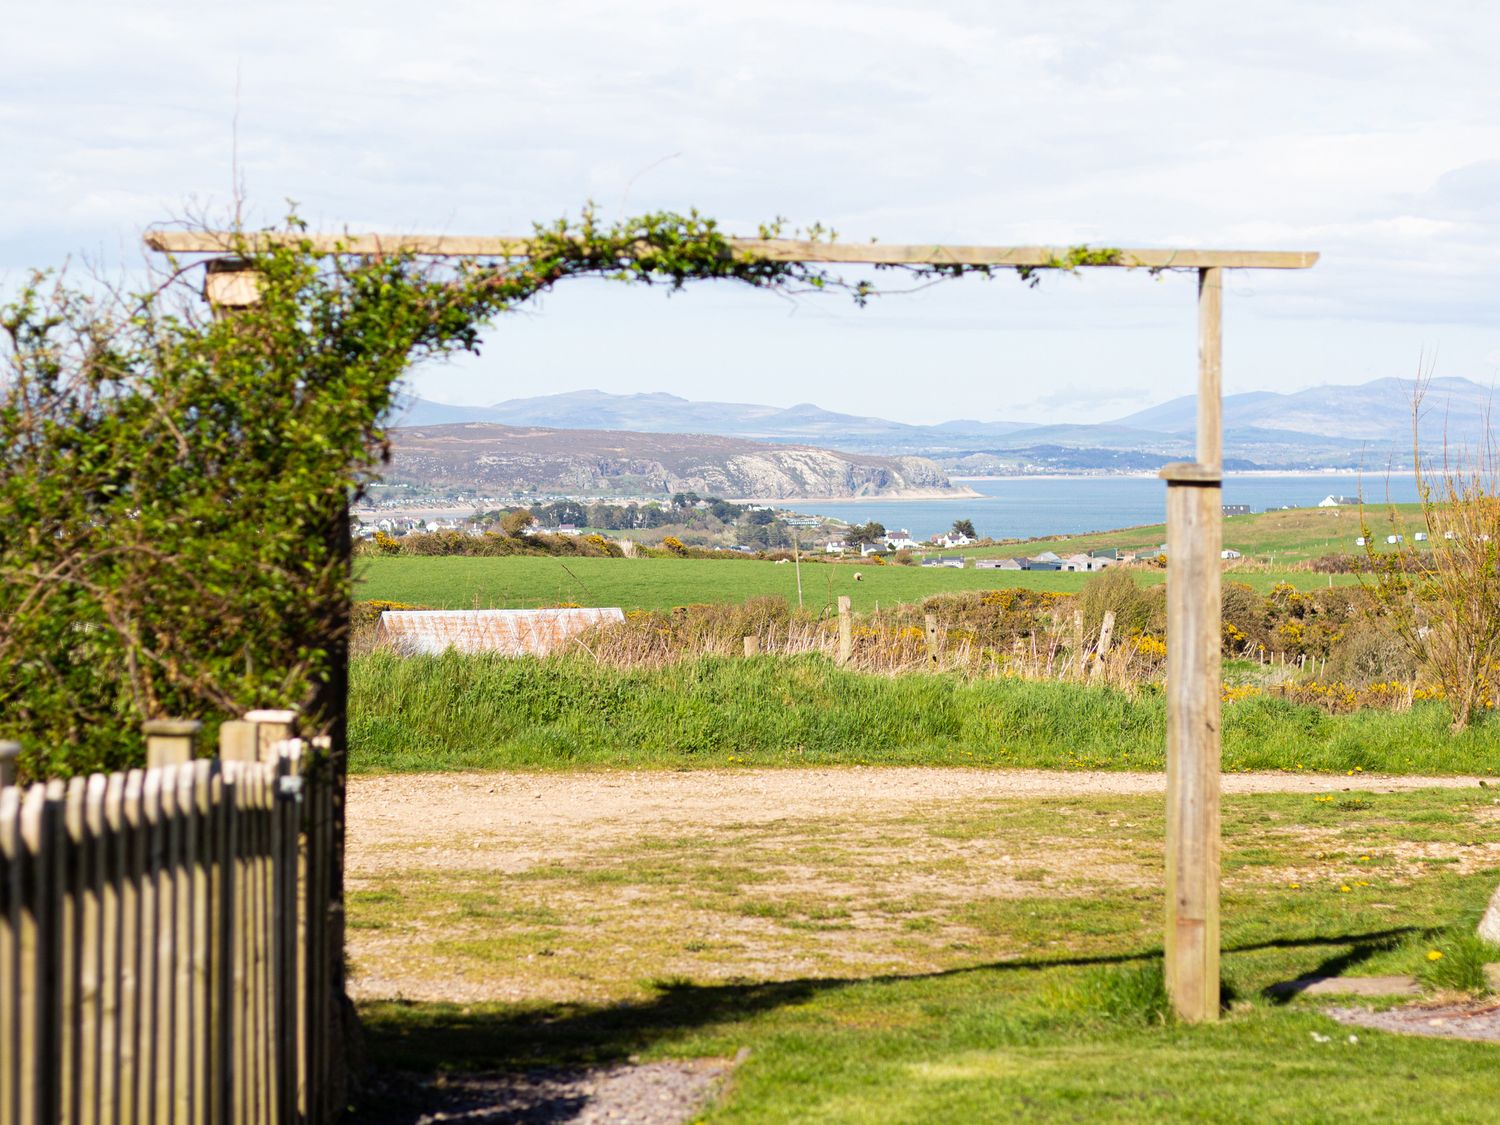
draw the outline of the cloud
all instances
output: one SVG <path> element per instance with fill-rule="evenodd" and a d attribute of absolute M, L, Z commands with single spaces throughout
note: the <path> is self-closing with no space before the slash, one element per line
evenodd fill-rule
<path fill-rule="evenodd" d="M 559 0 L 553 3 L 268 3 L 235 7 L 162 1 L 17 6 L 0 47 L 0 272 L 61 261 L 79 246 L 123 254 L 139 228 L 196 201 L 226 203 L 235 153 L 258 220 L 273 221 L 291 196 L 315 226 L 506 233 L 596 198 L 608 209 L 698 206 L 745 231 L 775 214 L 833 223 L 848 239 L 1309 247 L 1325 253 L 1307 275 L 1246 274 L 1232 280 L 1229 358 L 1236 379 L 1287 390 L 1285 381 L 1405 372 L 1407 340 L 1440 338 L 1457 375 L 1496 351 L 1494 304 L 1500 285 L 1500 99 L 1489 48 L 1500 32 L 1500 14 L 1485 6 L 1419 8 L 1380 0 L 1359 11 L 1279 0 L 1253 6 L 986 2 Z M 465 379 L 505 381 L 504 393 L 539 393 L 576 375 L 557 364 L 585 362 L 547 333 L 586 333 L 627 306 L 643 328 L 642 351 L 617 357 L 614 389 L 684 388 L 706 376 L 693 358 L 768 331 L 858 357 L 865 379 L 831 375 L 815 397 L 855 410 L 867 386 L 911 412 L 990 415 L 997 394 L 984 380 L 998 346 L 1091 400 L 1123 383 L 1166 397 L 1182 389 L 1175 364 L 1191 362 L 1191 292 L 1095 277 L 1030 293 L 953 289 L 865 315 L 786 308 L 761 296 L 736 293 L 695 300 L 694 315 L 589 289 L 555 302 L 499 353 L 527 349 L 528 364 L 464 367 Z M 806 370 L 761 372 L 755 384 L 788 402 L 808 397 Z M 1308 346 L 1334 371 L 1276 355 L 1277 336 Z M 958 374 L 933 383 L 914 370 L 932 353 Z M 653 331 L 683 344 L 647 361 Z M 783 363 L 768 340 L 744 353 Z"/>

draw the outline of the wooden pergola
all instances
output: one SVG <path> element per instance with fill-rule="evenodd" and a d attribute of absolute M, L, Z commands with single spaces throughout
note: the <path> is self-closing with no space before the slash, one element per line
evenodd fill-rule
<path fill-rule="evenodd" d="M 1166 984 L 1177 1015 L 1190 1023 L 1217 1019 L 1220 1006 L 1219 961 L 1221 646 L 1222 454 L 1222 312 L 1224 271 L 1240 269 L 1306 269 L 1318 262 L 1317 252 L 1178 249 L 1119 249 L 1105 261 L 1084 261 L 1076 267 L 1198 271 L 1198 366 L 1196 460 L 1164 466 L 1168 546 L 1167 785 L 1165 963 Z M 234 256 L 278 244 L 309 244 L 319 251 L 357 255 L 412 253 L 425 256 L 494 259 L 527 257 L 531 244 L 528 238 L 365 234 L 321 235 L 172 231 L 148 233 L 145 245 L 160 253 L 212 255 L 204 291 L 209 301 L 226 306 L 253 304 L 257 285 Z M 787 239 L 731 239 L 732 251 L 749 257 L 784 262 L 862 265 L 956 265 L 977 267 L 1047 269 L 1070 261 L 1067 247 L 916 244 L 849 244 Z"/>

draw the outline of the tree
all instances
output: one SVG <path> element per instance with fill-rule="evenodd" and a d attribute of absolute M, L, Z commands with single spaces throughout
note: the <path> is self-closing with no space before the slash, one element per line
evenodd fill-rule
<path fill-rule="evenodd" d="M 1394 551 L 1380 551 L 1362 507 L 1361 528 L 1371 577 L 1362 581 L 1419 666 L 1441 690 L 1452 711 L 1453 730 L 1463 730 L 1482 710 L 1496 707 L 1500 686 L 1500 448 L 1487 421 L 1478 447 L 1467 451 L 1445 448 L 1439 465 L 1423 458 L 1419 429 L 1425 382 L 1419 378 L 1413 394 L 1412 419 L 1413 464 L 1426 538 L 1426 548 L 1402 534 L 1404 525 L 1394 504 L 1386 512 L 1391 535 L 1398 536 Z"/>
<path fill-rule="evenodd" d="M 845 542 L 851 545 L 875 542 L 886 535 L 886 529 L 883 524 L 875 521 L 860 525 L 849 525 L 845 537 Z"/>
<path fill-rule="evenodd" d="M 963 536 L 973 539 L 978 538 L 973 522 L 968 518 L 955 520 L 952 526 L 952 534 L 955 536 Z"/>
<path fill-rule="evenodd" d="M 521 537 L 536 521 L 531 512 L 525 509 L 515 509 L 504 513 L 499 522 L 502 533 L 507 536 L 513 538 Z"/>
<path fill-rule="evenodd" d="M 296 705 L 311 709 L 309 734 L 329 719 L 343 659 L 352 583 L 347 561 L 346 504 L 376 478 L 389 452 L 385 430 L 402 376 L 414 361 L 477 349 L 484 324 L 572 277 L 597 277 L 678 288 L 690 281 L 719 279 L 786 291 L 840 286 L 862 301 L 871 290 L 806 265 L 766 261 L 736 250 L 711 221 L 696 215 L 651 214 L 607 226 L 586 210 L 580 219 L 536 228 L 527 258 L 449 263 L 404 253 L 357 255 L 316 247 L 294 217 L 281 232 L 230 235 L 224 248 L 258 278 L 257 304 L 216 316 L 201 306 L 200 280 L 176 260 L 154 286 L 138 294 L 85 290 L 37 274 L 0 311 L 0 668 L 0 736 L 23 742 L 22 774 L 36 778 L 140 763 L 142 719 L 178 716 L 216 719 L 256 707 Z"/>

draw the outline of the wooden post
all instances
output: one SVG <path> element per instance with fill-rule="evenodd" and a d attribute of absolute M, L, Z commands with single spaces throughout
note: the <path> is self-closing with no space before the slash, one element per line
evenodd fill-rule
<path fill-rule="evenodd" d="M 219 732 L 219 756 L 223 761 L 256 761 L 258 757 L 257 732 L 256 724 L 246 720 L 233 720 L 222 723 Z"/>
<path fill-rule="evenodd" d="M 798 598 L 798 606 L 799 610 L 803 608 L 803 590 L 800 575 L 800 538 L 794 530 L 793 534 L 794 544 L 794 568 Z"/>
<path fill-rule="evenodd" d="M 756 655 L 758 651 L 758 638 L 753 635 L 748 635 L 743 638 L 743 653 L 746 658 L 752 657 Z"/>
<path fill-rule="evenodd" d="M 19 742 L 9 741 L 0 741 L 0 788 L 16 785 L 16 761 L 21 749 Z"/>
<path fill-rule="evenodd" d="M 1100 635 L 1096 651 L 1098 658 L 1091 670 L 1092 677 L 1097 678 L 1103 674 L 1105 659 L 1112 648 L 1112 636 L 1116 619 L 1115 610 L 1106 610 L 1101 625 Z"/>
<path fill-rule="evenodd" d="M 1222 268 L 1212 267 L 1199 270 L 1199 377 L 1197 411 L 1197 463 L 1221 473 L 1222 452 Z"/>
<path fill-rule="evenodd" d="M 181 764 L 193 759 L 196 740 L 203 723 L 193 720 L 152 720 L 144 723 L 142 728 L 146 738 L 147 748 L 147 768 L 153 768 Z"/>
<path fill-rule="evenodd" d="M 1160 473 L 1167 482 L 1168 590 L 1167 716 L 1167 798 L 1165 978 L 1175 1013 L 1187 1023 L 1216 1020 L 1219 1007 L 1220 696 L 1222 500 L 1222 272 L 1217 267 L 1199 271 L 1199 364 L 1197 462 L 1168 465 Z"/>
<path fill-rule="evenodd" d="M 1075 609 L 1072 616 L 1072 641 L 1070 657 L 1067 667 L 1073 668 L 1080 677 L 1083 673 L 1085 666 L 1085 644 L 1084 619 L 1081 610 Z"/>
<path fill-rule="evenodd" d="M 935 614 L 924 614 L 924 635 L 929 664 L 935 668 L 939 662 L 939 640 L 937 618 Z"/>
<path fill-rule="evenodd" d="M 847 596 L 839 596 L 837 600 L 838 614 L 838 648 L 837 663 L 841 666 L 846 665 L 852 657 L 852 626 L 851 599 Z"/>
<path fill-rule="evenodd" d="M 273 747 L 296 736 L 297 712 L 292 710 L 267 710 L 247 711 L 243 722 L 254 724 L 256 733 L 256 745 L 255 760 L 264 761 L 272 759 L 275 755 Z"/>

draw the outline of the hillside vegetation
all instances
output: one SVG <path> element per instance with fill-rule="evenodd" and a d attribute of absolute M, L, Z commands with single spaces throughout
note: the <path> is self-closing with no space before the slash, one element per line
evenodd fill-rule
<path fill-rule="evenodd" d="M 647 668 L 614 668 L 582 655 L 539 659 L 455 655 L 403 658 L 377 653 L 354 662 L 351 696 L 351 768 L 357 771 L 417 771 L 490 768 L 657 767 L 820 764 L 1017 766 L 1047 768 L 1161 769 L 1165 742 L 1164 703 L 1159 690 L 1133 693 L 1076 683 L 914 674 L 893 677 L 843 671 L 823 657 L 702 658 Z M 1500 767 L 1500 731 L 1492 718 L 1457 736 L 1449 734 L 1449 711 L 1441 702 L 1419 703 L 1404 712 L 1365 710 L 1339 716 L 1281 698 L 1254 696 L 1224 705 L 1224 769 L 1494 774 Z"/>
<path fill-rule="evenodd" d="M 1356 544 L 1361 532 L 1361 509 L 1354 507 L 1336 508 L 1303 508 L 1225 517 L 1223 529 L 1223 546 L 1241 552 L 1244 557 L 1226 568 L 1226 572 L 1268 565 L 1286 570 L 1331 555 L 1361 556 L 1364 550 Z M 1155 549 L 1167 540 L 1164 523 L 1071 536 L 1064 536 L 964 549 L 960 552 L 975 557 L 1030 557 L 1048 549 L 1061 555 L 1112 547 L 1134 552 Z M 1387 505 L 1372 499 L 1362 512 L 1378 545 L 1383 547 L 1386 534 L 1399 533 L 1410 539 L 1424 528 L 1419 504 Z"/>

